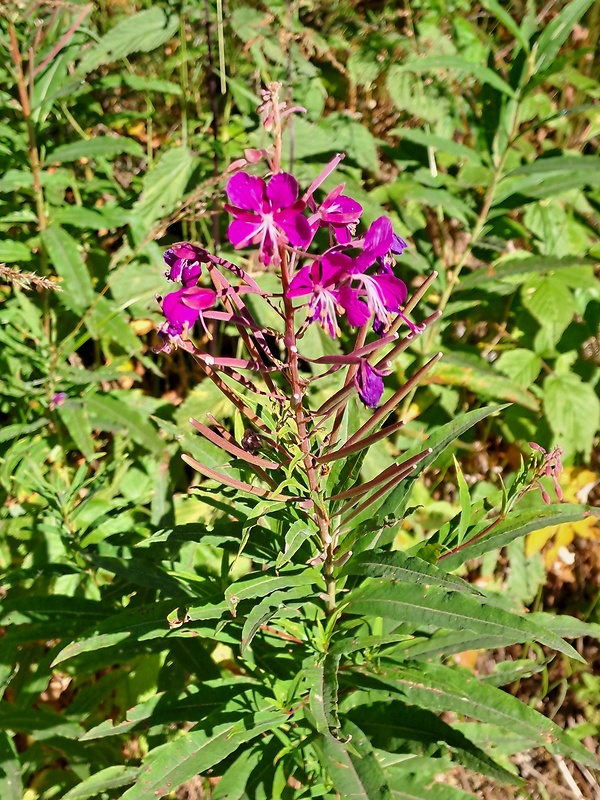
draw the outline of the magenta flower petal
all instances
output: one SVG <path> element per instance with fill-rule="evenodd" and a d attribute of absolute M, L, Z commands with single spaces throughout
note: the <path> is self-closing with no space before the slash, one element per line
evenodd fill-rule
<path fill-rule="evenodd" d="M 181 289 L 165 296 L 162 302 L 162 311 L 168 324 L 166 332 L 169 336 L 175 336 L 183 333 L 184 328 L 192 328 L 200 314 L 200 310 L 191 308 L 184 302 L 183 293 L 186 289 Z"/>
<path fill-rule="evenodd" d="M 189 288 L 185 288 L 181 294 L 181 300 L 188 308 L 201 311 L 212 307 L 216 301 L 216 292 L 210 289 L 198 287 L 193 287 Z"/>
<path fill-rule="evenodd" d="M 373 278 L 379 288 L 384 300 L 384 304 L 388 311 L 394 312 L 398 312 L 405 302 L 408 294 L 406 285 L 403 281 L 391 274 L 386 273 Z"/>
<path fill-rule="evenodd" d="M 384 383 L 381 376 L 367 361 L 361 361 L 355 376 L 355 381 L 358 389 L 359 397 L 366 406 L 374 409 L 378 406 L 384 391 Z"/>
<path fill-rule="evenodd" d="M 368 252 L 372 259 L 370 263 L 374 262 L 375 258 L 385 255 L 390 249 L 393 239 L 393 230 L 391 220 L 384 215 L 373 222 L 368 231 L 365 237 L 363 254 Z"/>
<path fill-rule="evenodd" d="M 233 176 L 228 182 L 226 188 L 227 195 L 231 203 L 241 209 L 256 211 L 261 212 L 266 203 L 266 197 L 265 182 L 260 178 L 247 175 L 246 173 L 240 172 Z"/>
<path fill-rule="evenodd" d="M 355 327 L 359 327 L 365 324 L 371 316 L 371 311 L 369 307 L 360 297 L 357 291 L 348 285 L 343 285 L 339 291 L 339 296 L 340 302 L 346 313 L 349 323 Z"/>
<path fill-rule="evenodd" d="M 305 247 L 311 242 L 313 235 L 311 228 L 306 218 L 297 213 L 293 213 L 282 211 L 275 214 L 275 222 L 284 232 L 292 246 Z"/>
<path fill-rule="evenodd" d="M 228 238 L 236 249 L 247 246 L 252 243 L 253 239 L 260 234 L 262 223 L 260 217 L 256 216 L 252 222 L 240 219 L 234 219 L 230 224 L 228 230 Z"/>
<path fill-rule="evenodd" d="M 270 180 L 266 189 L 266 194 L 271 204 L 272 209 L 276 211 L 281 210 L 293 205 L 297 201 L 299 191 L 297 181 L 291 174 L 281 172 L 274 175 Z"/>

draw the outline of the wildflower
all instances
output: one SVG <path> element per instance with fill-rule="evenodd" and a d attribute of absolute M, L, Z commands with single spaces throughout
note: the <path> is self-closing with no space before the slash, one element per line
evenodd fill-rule
<path fill-rule="evenodd" d="M 353 324 L 363 324 L 374 313 L 376 329 L 384 333 L 390 326 L 392 313 L 398 314 L 407 297 L 407 288 L 404 282 L 394 276 L 390 269 L 375 275 L 367 274 L 366 270 L 389 253 L 392 246 L 398 244 L 395 240 L 391 222 L 387 217 L 380 217 L 370 227 L 365 237 L 362 253 L 354 260 L 350 271 L 352 280 L 344 290 L 342 302 L 347 311 L 349 317 L 362 318 L 362 322 Z M 369 315 L 365 316 L 365 306 L 369 311 Z"/>
<path fill-rule="evenodd" d="M 206 332 L 206 328 L 201 312 L 214 306 L 217 296 L 213 290 L 194 286 L 183 286 L 182 288 L 165 296 L 162 300 L 162 311 L 166 321 L 160 332 L 169 339 L 181 336 L 185 330 L 190 329 L 199 319 Z"/>
<path fill-rule="evenodd" d="M 312 232 L 307 220 L 302 214 L 306 203 L 298 198 L 298 184 L 293 176 L 283 172 L 275 174 L 267 183 L 262 178 L 250 176 L 240 171 L 228 181 L 226 190 L 230 203 L 223 206 L 235 217 L 229 226 L 228 235 L 231 242 L 236 249 L 253 244 L 259 244 L 261 262 L 268 265 L 272 259 L 275 264 L 279 262 L 277 250 L 280 245 L 289 243 L 294 246 L 304 247 L 311 241 Z"/>
<path fill-rule="evenodd" d="M 209 260 L 207 251 L 203 249 L 186 242 L 181 242 L 174 245 L 163 253 L 164 262 L 169 268 L 165 275 L 169 281 L 180 282 L 185 286 L 188 287 L 195 285 L 201 273 L 201 263 L 205 263 Z"/>
<path fill-rule="evenodd" d="M 62 405 L 66 402 L 67 398 L 67 394 L 64 392 L 58 392 L 53 395 L 49 403 L 50 410 L 54 410 Z"/>
<path fill-rule="evenodd" d="M 338 325 L 337 314 L 341 314 L 344 310 L 341 300 L 341 290 L 338 288 L 344 278 L 352 259 L 341 253 L 329 250 L 321 258 L 302 268 L 294 277 L 290 285 L 288 296 L 292 298 L 312 294 L 309 303 L 308 314 L 313 320 L 318 320 L 321 325 L 334 338 L 341 333 Z"/>
<path fill-rule="evenodd" d="M 359 365 L 354 378 L 360 398 L 366 407 L 374 409 L 379 405 L 384 389 L 384 383 L 382 377 L 382 373 L 371 365 L 366 360 L 362 360 Z"/>
<path fill-rule="evenodd" d="M 359 220 L 363 210 L 361 205 L 350 197 L 343 195 L 344 183 L 330 192 L 320 206 L 315 207 L 314 201 L 310 201 L 311 207 L 315 208 L 315 212 L 308 220 L 314 235 L 317 228 L 331 226 L 339 244 L 346 244 L 350 242 L 355 227 Z"/>

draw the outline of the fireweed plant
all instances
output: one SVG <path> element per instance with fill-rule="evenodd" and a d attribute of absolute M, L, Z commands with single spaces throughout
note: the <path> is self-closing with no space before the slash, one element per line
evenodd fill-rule
<path fill-rule="evenodd" d="M 500 594 L 486 593 L 451 573 L 468 560 L 505 545 L 534 529 L 578 516 L 582 508 L 557 505 L 515 513 L 515 503 L 532 488 L 557 477 L 561 453 L 537 451 L 494 502 L 474 502 L 458 469 L 461 513 L 428 541 L 405 553 L 392 548 L 398 523 L 405 515 L 414 478 L 458 437 L 501 407 L 494 406 L 466 413 L 434 432 L 426 445 L 406 454 L 365 483 L 360 471 L 368 449 L 401 429 L 397 408 L 439 358 L 435 356 L 384 401 L 384 384 L 397 356 L 437 319 L 435 312 L 416 324 L 411 315 L 436 276 L 429 276 L 410 297 L 396 263 L 406 246 L 385 215 L 364 226 L 361 206 L 339 185 L 323 197 L 322 186 L 344 157 L 339 154 L 305 190 L 282 166 L 283 127 L 297 109 L 280 101 L 276 84 L 263 93 L 262 122 L 275 141 L 269 150 L 250 150 L 230 167 L 227 185 L 228 238 L 235 249 L 254 249 L 262 266 L 280 276 L 280 290 L 266 293 L 246 270 L 192 243 L 176 243 L 165 252 L 168 279 L 179 286 L 159 300 L 165 320 L 159 331 L 162 351 L 186 350 L 235 409 L 233 433 L 208 411 L 205 420 L 191 420 L 198 432 L 225 454 L 226 466 L 211 466 L 187 455 L 184 460 L 206 479 L 194 492 L 219 515 L 200 540 L 222 550 L 221 581 L 211 579 L 169 617 L 171 640 L 184 637 L 213 658 L 189 665 L 199 683 L 142 704 L 128 713 L 127 730 L 167 719 L 182 724 L 180 735 L 151 747 L 140 768 L 125 770 L 118 780 L 136 783 L 122 795 L 128 800 L 162 796 L 199 775 L 212 785 L 212 798 L 458 798 L 468 796 L 441 777 L 459 764 L 499 781 L 520 782 L 507 753 L 540 746 L 595 766 L 595 759 L 575 738 L 489 681 L 453 665 L 449 659 L 459 651 L 527 643 L 527 670 L 543 670 L 555 651 L 580 661 L 580 655 L 560 637 L 581 635 L 585 624 L 573 619 L 523 613 Z M 194 343 L 194 328 L 209 345 L 217 324 L 235 326 L 246 357 L 208 353 Z M 316 325 L 339 344 L 343 329 L 353 332 L 348 353 L 318 356 L 303 351 L 304 341 Z M 280 326 L 260 324 L 253 297 L 265 303 Z M 500 747 L 508 730 L 518 740 L 514 749 Z"/>

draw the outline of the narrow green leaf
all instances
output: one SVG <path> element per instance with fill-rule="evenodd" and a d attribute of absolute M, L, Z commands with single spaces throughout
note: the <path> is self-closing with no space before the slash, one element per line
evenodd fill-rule
<path fill-rule="evenodd" d="M 506 259 L 476 270 L 467 275 L 462 277 L 455 291 L 460 291 L 468 289 L 498 280 L 509 279 L 514 284 L 514 277 L 523 276 L 533 273 L 544 273 L 561 269 L 569 269 L 576 266 L 588 266 L 593 263 L 590 259 L 573 256 L 558 257 L 550 256 L 534 256 Z"/>
<path fill-rule="evenodd" d="M 432 626 L 489 635 L 511 637 L 514 643 L 532 640 L 538 641 L 581 662 L 583 658 L 571 646 L 545 628 L 532 623 L 526 618 L 485 604 L 485 600 L 453 591 L 448 591 L 437 586 L 422 587 L 417 585 L 377 579 L 364 586 L 351 592 L 346 599 L 346 613 L 381 617 L 404 623 L 409 622 L 419 626 Z"/>
<path fill-rule="evenodd" d="M 597 769 L 600 763 L 591 752 L 552 721 L 511 695 L 491 685 L 481 683 L 470 671 L 438 664 L 414 663 L 409 662 L 372 672 L 365 666 L 356 671 L 367 678 L 363 685 L 361 678 L 344 674 L 344 683 L 365 688 L 376 686 L 378 682 L 393 689 L 404 702 L 440 713 L 450 711 L 511 730 L 516 729 L 528 741 L 530 748 L 545 747 L 550 751 L 578 760 Z"/>
<path fill-rule="evenodd" d="M 29 261 L 32 259 L 32 253 L 30 248 L 25 243 L 12 239 L 10 240 L 0 240 L 0 262 L 7 263 Z"/>
<path fill-rule="evenodd" d="M 482 6 L 493 14 L 497 19 L 513 36 L 521 46 L 526 53 L 530 51 L 529 43 L 518 24 L 510 12 L 503 7 L 498 0 L 482 0 Z"/>
<path fill-rule="evenodd" d="M 418 73 L 439 70 L 449 71 L 454 70 L 466 75 L 471 75 L 483 84 L 488 84 L 509 97 L 515 97 L 515 92 L 508 83 L 502 79 L 498 73 L 487 67 L 470 61 L 459 56 L 445 55 L 441 56 L 427 56 L 405 61 L 402 65 L 395 66 L 402 71 L 414 72 Z"/>
<path fill-rule="evenodd" d="M 21 766 L 18 754 L 12 736 L 5 730 L 0 730 L 0 795 L 3 800 L 22 800 L 24 793 L 24 789 L 21 777 Z"/>
<path fill-rule="evenodd" d="M 243 751 L 242 753 L 223 774 L 214 788 L 212 788 L 211 796 L 211 800 L 247 800 L 248 796 L 245 791 L 248 780 L 251 774 L 261 761 L 262 755 L 260 747 L 249 751 Z"/>
<path fill-rule="evenodd" d="M 110 395 L 102 395 L 96 394 L 86 397 L 86 410 L 90 413 L 92 422 L 103 430 L 116 430 L 125 429 L 133 440 L 155 455 L 160 455 L 164 449 L 164 444 L 153 425 L 148 420 L 147 416 L 129 405 L 122 392 L 118 398 Z"/>
<path fill-rule="evenodd" d="M 466 542 L 459 552 L 442 556 L 445 569 L 455 570 L 469 559 L 476 558 L 491 550 L 504 547 L 516 538 L 545 527 L 578 521 L 592 514 L 598 514 L 597 510 L 578 504 L 562 504 L 560 505 L 550 505 L 536 510 L 523 512 L 515 514 L 494 528 L 484 537 L 472 543 Z"/>
<path fill-rule="evenodd" d="M 57 147 L 46 156 L 46 163 L 51 164 L 76 161 L 80 159 L 110 158 L 125 153 L 144 158 L 145 152 L 139 142 L 134 139 L 122 136 L 101 136 L 74 142 Z"/>
<path fill-rule="evenodd" d="M 562 9 L 558 15 L 544 29 L 537 42 L 534 75 L 542 72 L 552 65 L 562 46 L 567 40 L 579 20 L 593 4 L 594 0 L 571 0 Z"/>
<path fill-rule="evenodd" d="M 538 410 L 538 402 L 534 395 L 515 382 L 497 373 L 487 362 L 479 358 L 465 358 L 458 354 L 447 354 L 435 367 L 428 381 L 434 383 L 449 386 L 458 386 L 467 388 L 484 398 L 506 400 L 532 410 Z"/>
<path fill-rule="evenodd" d="M 284 590 L 300 586 L 322 585 L 322 579 L 318 570 L 310 568 L 306 568 L 300 572 L 294 573 L 287 573 L 281 576 L 265 575 L 236 582 L 226 589 L 225 599 L 231 611 L 235 613 L 237 606 L 241 601 L 265 596 L 279 590 Z"/>
<path fill-rule="evenodd" d="M 92 433 L 91 424 L 86 409 L 81 407 L 77 404 L 67 402 L 66 404 L 59 406 L 57 410 L 60 417 L 68 432 L 76 446 L 88 461 L 94 457 L 95 451 L 95 443 Z"/>
<path fill-rule="evenodd" d="M 122 765 L 114 765 L 101 770 L 90 776 L 67 792 L 61 800 L 83 800 L 111 790 L 119 788 L 135 781 L 140 772 L 140 768 L 136 767 L 129 767 Z"/>
<path fill-rule="evenodd" d="M 267 709 L 244 717 L 235 722 L 226 722 L 213 726 L 211 735 L 203 730 L 193 731 L 171 742 L 154 748 L 147 758 L 135 785 L 123 794 L 122 800 L 146 800 L 150 797 L 158 797 L 169 794 L 182 784 L 196 775 L 201 774 L 218 764 L 234 752 L 243 744 L 288 722 L 288 715 L 273 709 Z"/>
<path fill-rule="evenodd" d="M 62 303 L 74 312 L 82 314 L 90 307 L 94 298 L 94 292 L 91 279 L 76 242 L 67 232 L 58 225 L 54 224 L 48 227 L 40 233 L 43 245 L 56 272 L 63 280 L 61 285 L 64 290 L 59 297 Z"/>
<path fill-rule="evenodd" d="M 387 578 L 393 581 L 405 582 L 428 586 L 435 585 L 450 591 L 457 591 L 482 598 L 483 596 L 474 586 L 460 578 L 452 575 L 420 558 L 409 555 L 401 551 L 392 551 L 372 550 L 351 557 L 341 570 L 341 574 L 362 575 L 375 578 Z"/>
<path fill-rule="evenodd" d="M 340 722 L 338 714 L 338 670 L 341 656 L 328 653 L 318 664 L 305 670 L 306 681 L 309 686 L 309 702 L 316 729 L 319 733 L 327 734 L 340 729 Z"/>
<path fill-rule="evenodd" d="M 313 594 L 310 586 L 302 585 L 285 590 L 273 592 L 253 607 L 247 617 L 242 631 L 241 648 L 242 653 L 250 644 L 261 626 L 284 610 L 286 616 L 294 612 L 299 613 L 301 603 L 296 601 L 305 600 Z"/>
<path fill-rule="evenodd" d="M 319 744 L 323 765 L 327 771 L 337 794 L 345 800 L 392 800 L 392 796 L 383 771 L 376 758 L 371 744 L 361 729 L 349 720 L 344 720 L 342 733 L 345 743 L 328 734 L 324 734 Z"/>

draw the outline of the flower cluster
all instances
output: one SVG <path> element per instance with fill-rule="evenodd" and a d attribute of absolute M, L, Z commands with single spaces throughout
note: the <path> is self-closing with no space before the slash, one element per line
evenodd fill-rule
<path fill-rule="evenodd" d="M 294 330 L 294 344 L 309 324 L 317 322 L 332 338 L 341 337 L 341 318 L 345 317 L 349 326 L 360 329 L 361 345 L 370 329 L 383 343 L 403 321 L 409 326 L 408 338 L 425 329 L 411 322 L 405 314 L 408 291 L 405 283 L 393 273 L 397 258 L 407 247 L 406 242 L 394 232 L 390 218 L 381 215 L 362 233 L 358 231 L 364 208 L 345 192 L 345 183 L 339 183 L 319 203 L 314 195 L 343 159 L 342 153 L 335 157 L 303 194 L 294 176 L 280 169 L 281 152 L 251 150 L 230 166 L 224 208 L 232 216 L 227 236 L 235 249 L 258 247 L 258 261 L 266 267 L 273 267 L 281 271 L 283 307 L 277 309 L 283 318 L 306 308 L 306 323 L 298 329 L 293 320 L 279 336 L 289 344 L 289 330 Z M 216 280 L 215 289 L 198 286 L 203 264 L 208 264 L 213 284 L 216 263 L 234 272 L 246 283 L 246 290 L 257 291 L 257 287 L 243 270 L 189 243 L 178 243 L 165 252 L 166 278 L 181 284 L 181 288 L 159 299 L 165 320 L 160 332 L 167 350 L 172 345 L 190 347 L 188 334 L 198 321 L 206 329 L 204 314 L 233 291 L 227 281 Z M 383 376 L 387 373 L 376 360 L 373 354 L 357 356 L 352 363 L 350 376 L 362 402 L 371 409 L 378 406 L 384 389 Z M 267 129 L 281 127 L 282 119 L 299 108 L 289 109 L 266 94 L 261 109 Z M 237 294 L 236 310 L 230 301 L 226 308 L 252 330 L 254 338 L 259 328 Z M 265 158 L 269 169 L 265 178 L 243 171 L 258 164 Z M 318 231 L 328 232 L 329 242 L 324 248 Z M 266 363 L 272 356 L 263 349 L 263 359 Z M 255 355 L 262 355 L 258 344 Z"/>

